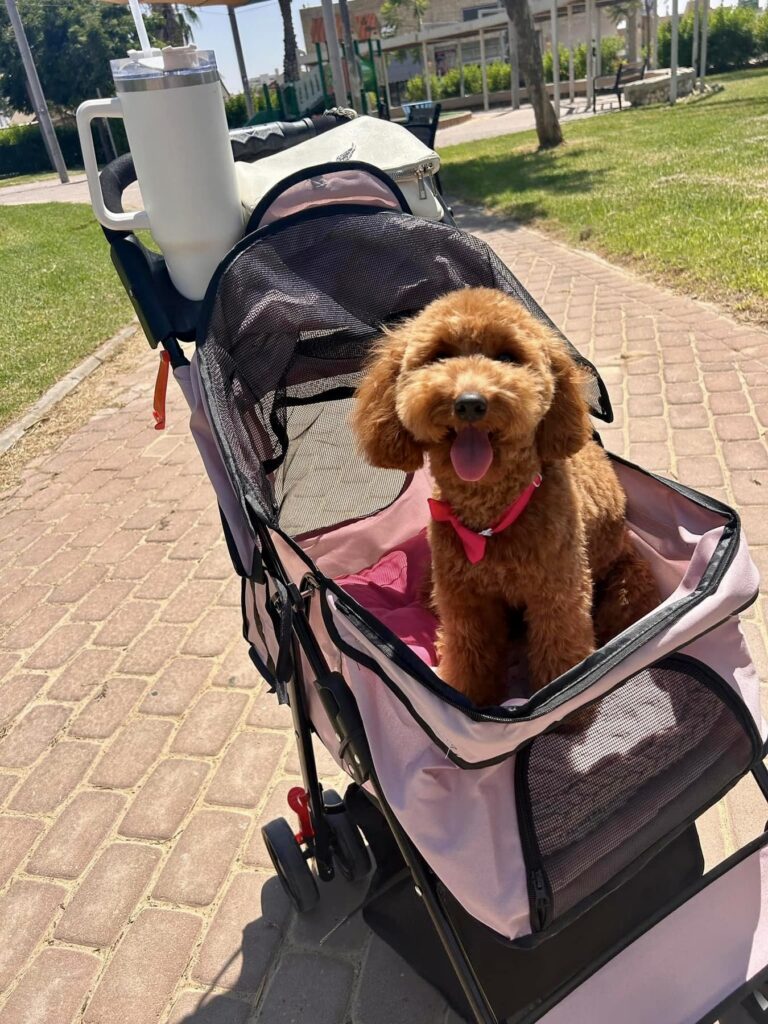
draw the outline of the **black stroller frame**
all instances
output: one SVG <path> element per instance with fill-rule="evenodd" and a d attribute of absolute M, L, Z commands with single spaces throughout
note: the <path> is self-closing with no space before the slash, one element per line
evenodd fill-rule
<path fill-rule="evenodd" d="M 224 514 L 222 521 L 232 561 L 243 580 L 269 578 L 274 587 L 270 610 L 282 643 L 274 674 L 279 697 L 290 706 L 306 800 L 300 836 L 304 861 L 314 860 L 320 881 L 329 882 L 339 869 L 350 878 L 368 872 L 367 854 L 358 860 L 338 824 L 344 815 L 363 831 L 375 855 L 379 884 L 372 887 L 371 923 L 386 937 L 391 924 L 376 903 L 383 893 L 394 892 L 412 918 L 427 922 L 439 939 L 442 953 L 433 963 L 416 967 L 442 990 L 454 1007 L 479 1024 L 502 1024 L 475 966 L 470 947 L 500 950 L 490 957 L 494 964 L 503 956 L 527 957 L 538 963 L 547 944 L 511 943 L 473 919 L 461 908 L 425 860 L 390 807 L 378 777 L 358 703 L 343 673 L 331 669 L 310 624 L 309 608 L 318 586 L 310 564 L 299 547 L 291 545 L 308 566 L 300 587 L 287 575 L 267 525 L 250 509 L 250 524 L 259 542 L 254 566 L 244 567 Z M 701 886 L 702 862 L 693 824 L 689 824 L 669 845 L 663 868 L 652 850 L 640 872 L 619 883 L 591 912 L 566 925 L 550 942 L 573 948 L 586 938 L 591 922 L 614 913 L 620 899 L 630 906 L 618 944 L 610 943 L 585 962 L 568 962 L 558 978 L 557 954 L 546 985 L 507 1019 L 508 1024 L 532 1024 L 622 948 L 668 913 L 676 895 L 680 902 Z M 201 305 L 185 299 L 174 289 L 161 256 L 146 249 L 135 236 L 105 229 L 115 267 L 130 297 L 151 346 L 164 348 L 174 369 L 189 365 L 180 342 L 197 340 Z M 307 707 L 307 686 L 313 686 L 336 736 L 338 758 L 353 781 L 342 801 L 327 798 L 319 779 L 312 740 L 314 730 Z M 750 1021 L 768 1021 L 768 972 L 768 968 L 700 1018 L 699 1024 L 746 1024 Z M 130 154 L 110 164 L 100 175 L 105 205 L 114 212 L 122 212 L 121 193 L 136 178 Z M 281 881 L 300 910 L 302 906 L 301 883 L 292 878 L 266 834 L 265 839 Z M 753 777 L 768 803 L 768 770 L 761 759 L 750 767 Z M 276 132 L 296 143 L 319 128 L 304 122 L 304 133 L 295 126 Z M 660 892 L 660 904 L 648 913 L 647 887 Z M 716 868 L 713 878 L 744 856 L 743 849 Z M 266 128 L 261 130 L 270 140 L 267 152 L 282 148 Z M 749 845 L 756 850 L 767 842 L 764 835 Z M 305 678 L 302 654 L 313 678 Z M 680 864 L 679 876 L 669 870 L 669 864 Z"/>

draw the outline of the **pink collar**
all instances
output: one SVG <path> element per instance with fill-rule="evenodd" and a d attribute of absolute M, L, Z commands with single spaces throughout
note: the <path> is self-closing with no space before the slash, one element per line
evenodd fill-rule
<path fill-rule="evenodd" d="M 542 482 L 541 474 L 536 474 L 532 482 L 505 511 L 496 523 L 489 528 L 479 532 L 472 531 L 459 520 L 448 503 L 431 498 L 428 499 L 432 519 L 437 522 L 447 522 L 451 524 L 461 541 L 468 559 L 473 565 L 482 561 L 485 555 L 487 539 L 503 531 L 515 522 L 526 508 L 535 491 Z"/>

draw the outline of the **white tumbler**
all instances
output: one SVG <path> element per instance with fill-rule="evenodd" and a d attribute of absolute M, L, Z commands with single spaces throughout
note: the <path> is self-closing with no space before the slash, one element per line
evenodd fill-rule
<path fill-rule="evenodd" d="M 196 301 L 203 297 L 217 264 L 243 233 L 243 218 L 219 75 L 213 51 L 202 51 L 192 46 L 129 53 L 129 57 L 111 62 L 117 97 L 84 102 L 77 111 L 78 128 L 93 209 L 102 226 L 115 230 L 129 232 L 147 227 L 164 255 L 171 279 L 181 294 Z M 104 208 L 90 124 L 95 117 L 123 117 L 144 207 L 143 211 L 114 213 Z"/>

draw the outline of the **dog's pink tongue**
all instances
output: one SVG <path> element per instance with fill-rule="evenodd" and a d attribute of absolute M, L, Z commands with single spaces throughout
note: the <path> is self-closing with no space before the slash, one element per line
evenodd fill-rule
<path fill-rule="evenodd" d="M 478 481 L 486 474 L 491 465 L 493 458 L 493 450 L 486 432 L 473 427 L 467 427 L 459 432 L 451 448 L 450 455 L 454 470 L 461 479 L 468 482 Z"/>

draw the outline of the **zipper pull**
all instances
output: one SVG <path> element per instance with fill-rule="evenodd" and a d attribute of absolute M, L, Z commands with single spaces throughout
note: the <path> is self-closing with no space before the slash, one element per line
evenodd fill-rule
<path fill-rule="evenodd" d="M 427 197 L 427 190 L 424 181 L 425 174 L 423 166 L 416 169 L 416 174 L 418 186 L 418 195 L 420 199 L 425 200 Z"/>
<path fill-rule="evenodd" d="M 531 872 L 532 887 L 534 896 L 534 907 L 537 927 L 539 931 L 545 928 L 549 921 L 550 903 L 550 898 L 547 889 L 545 878 L 543 873 L 539 868 Z"/>

